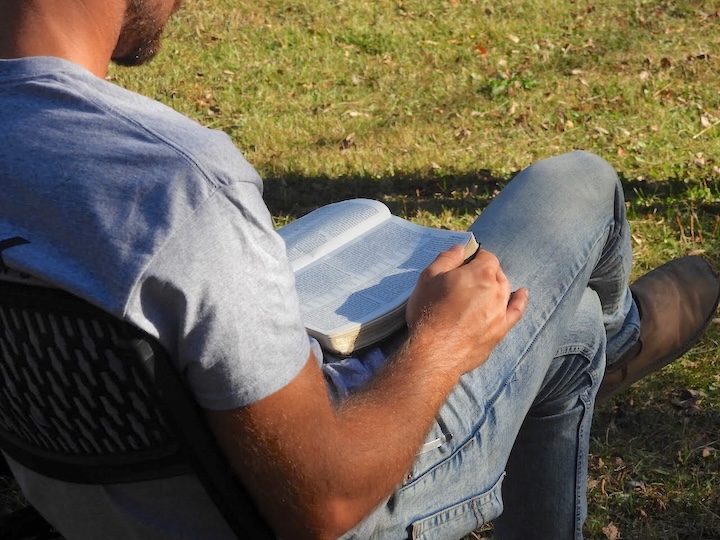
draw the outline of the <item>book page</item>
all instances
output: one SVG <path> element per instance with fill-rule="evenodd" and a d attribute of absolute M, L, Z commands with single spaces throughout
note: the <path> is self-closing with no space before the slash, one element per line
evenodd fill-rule
<path fill-rule="evenodd" d="M 307 328 L 326 334 L 338 333 L 368 321 L 404 303 L 414 288 L 420 273 L 434 260 L 438 253 L 456 244 L 466 245 L 472 233 L 442 230 L 423 227 L 393 216 L 378 227 L 364 234 L 325 258 L 310 265 L 296 273 L 296 284 L 300 300 L 302 318 Z"/>
<path fill-rule="evenodd" d="M 391 215 L 387 206 L 380 202 L 368 199 L 353 199 L 324 206 L 278 229 L 278 233 L 285 242 L 288 256 L 294 272 L 346 243 L 352 238 L 372 228 L 383 221 L 389 219 Z"/>

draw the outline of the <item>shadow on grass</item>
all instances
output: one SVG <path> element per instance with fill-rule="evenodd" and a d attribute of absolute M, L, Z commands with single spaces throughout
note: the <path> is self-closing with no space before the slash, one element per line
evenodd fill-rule
<path fill-rule="evenodd" d="M 494 193 L 508 182 L 507 178 L 493 177 L 488 171 L 479 171 L 469 174 L 444 176 L 407 174 L 384 178 L 353 176 L 333 177 L 323 176 L 309 177 L 291 174 L 281 177 L 269 177 L 265 179 L 265 199 L 273 215 L 284 215 L 298 217 L 322 205 L 351 198 L 370 198 L 385 201 L 393 213 L 407 217 L 414 215 L 420 209 L 432 212 L 448 209 L 459 214 L 476 212 L 486 206 Z"/>
<path fill-rule="evenodd" d="M 265 199 L 272 213 L 298 217 L 317 207 L 344 199 L 361 197 L 385 200 L 394 212 L 411 214 L 419 209 L 429 211 L 447 209 L 460 213 L 482 209 L 501 188 L 505 186 L 516 173 L 503 177 L 493 176 L 487 169 L 469 173 L 454 175 L 439 175 L 401 174 L 386 178 L 376 178 L 365 176 L 351 176 L 331 177 L 322 175 L 311 177 L 291 173 L 281 177 L 266 177 L 265 182 Z M 706 200 L 708 194 L 715 196 L 715 201 L 720 200 L 720 192 L 717 187 L 712 188 L 694 183 L 688 183 L 678 179 L 669 179 L 657 181 L 640 181 L 621 177 L 626 198 L 631 204 L 639 203 L 636 211 L 640 214 L 667 214 L 680 209 L 683 204 L 700 212 L 720 216 L 720 203 Z"/>
<path fill-rule="evenodd" d="M 381 200 L 387 204 L 392 212 L 403 217 L 412 218 L 422 211 L 437 215 L 443 212 L 458 216 L 478 214 L 516 173 L 503 177 L 493 176 L 488 170 L 478 170 L 469 173 L 452 175 L 424 174 L 401 174 L 385 178 L 375 178 L 367 176 L 343 176 L 339 177 L 319 176 L 311 177 L 290 173 L 281 177 L 266 177 L 264 199 L 273 215 L 293 220 L 320 206 L 345 199 L 361 197 Z M 720 187 L 696 183 L 688 183 L 678 179 L 669 179 L 657 181 L 641 181 L 620 177 L 633 219 L 664 218 L 684 241 L 688 236 L 703 243 L 704 254 L 720 267 Z"/>
<path fill-rule="evenodd" d="M 608 539 L 604 528 L 613 525 L 624 539 L 691 540 L 720 538 L 720 406 L 703 404 L 703 394 L 684 388 L 681 378 L 665 373 L 640 384 L 596 411 L 591 438 L 588 538 Z"/>

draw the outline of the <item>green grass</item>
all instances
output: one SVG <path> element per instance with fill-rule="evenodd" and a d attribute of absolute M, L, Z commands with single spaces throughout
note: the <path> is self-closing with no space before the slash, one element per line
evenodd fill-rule
<path fill-rule="evenodd" d="M 220 0 L 190 4 L 171 25 L 162 57 L 142 70 L 112 70 L 116 82 L 156 98 L 203 123 L 226 131 L 266 179 L 266 199 L 279 225 L 319 205 L 356 195 L 384 199 L 395 212 L 427 225 L 464 229 L 514 173 L 538 159 L 576 148 L 594 151 L 614 164 L 623 178 L 633 232 L 637 276 L 672 257 L 697 252 L 720 264 L 720 24 L 720 2 L 624 0 L 557 2 L 551 0 L 397 1 L 234 2 Z M 698 347 L 680 361 L 628 391 L 597 412 L 592 439 L 587 536 L 594 539 L 612 538 L 617 530 L 623 539 L 720 538 L 720 324 L 714 323 Z M 699 392 L 691 406 L 679 406 L 687 389 Z"/>
<path fill-rule="evenodd" d="M 356 195 L 384 199 L 395 212 L 427 225 L 464 229 L 514 173 L 538 159 L 580 147 L 607 158 L 619 171 L 626 190 L 636 258 L 636 276 L 674 256 L 700 252 L 720 265 L 720 0 L 608 0 L 604 2 L 539 0 L 377 0 L 372 2 L 317 0 L 310 2 L 199 0 L 188 3 L 170 25 L 162 54 L 152 64 L 136 70 L 111 69 L 110 78 L 121 85 L 157 99 L 208 126 L 226 131 L 266 179 L 266 199 L 278 225 L 324 203 Z M 714 323 L 698 347 L 683 359 L 631 389 L 597 412 L 592 439 L 587 538 L 612 538 L 615 526 L 623 539 L 720 539 L 720 322 Z M 687 389 L 699 392 L 691 403 L 685 399 Z"/>
<path fill-rule="evenodd" d="M 592 150 L 609 159 L 630 178 L 701 180 L 716 175 L 720 150 L 720 96 L 717 83 L 719 38 L 717 1 L 650 2 L 611 0 L 602 3 L 533 1 L 472 2 L 386 1 L 363 2 L 329 1 L 291 3 L 268 0 L 251 2 L 194 2 L 173 22 L 162 58 L 142 71 L 116 71 L 118 82 L 154 96 L 206 124 L 226 130 L 265 176 L 305 175 L 388 177 L 416 172 L 431 177 L 475 171 L 479 166 L 503 177 L 537 159 L 574 147 Z M 352 133 L 353 145 L 341 152 L 342 141 Z"/>

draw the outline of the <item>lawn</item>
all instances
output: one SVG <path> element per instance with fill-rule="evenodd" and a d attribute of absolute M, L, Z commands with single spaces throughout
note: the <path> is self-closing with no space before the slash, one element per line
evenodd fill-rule
<path fill-rule="evenodd" d="M 359 195 L 385 200 L 395 212 L 423 224 L 464 229 L 495 194 L 517 171 L 538 159 L 580 147 L 608 159 L 621 173 L 628 201 L 638 275 L 674 256 L 701 252 L 720 267 L 720 1 L 578 0 L 563 3 L 552 0 L 402 0 L 365 2 L 318 0 L 311 2 L 200 0 L 189 3 L 171 24 L 163 53 L 155 62 L 139 70 L 112 69 L 110 77 L 120 84 L 155 98 L 207 125 L 225 131 L 266 179 L 266 199 L 278 225 L 330 201 Z M 587 536 L 592 539 L 720 539 L 720 320 L 716 320 L 699 346 L 678 362 L 597 410 L 592 439 Z"/>
<path fill-rule="evenodd" d="M 601 154 L 617 168 L 625 186 L 638 275 L 672 257 L 690 253 L 703 254 L 720 266 L 720 0 L 607 0 L 603 2 L 539 0 L 379 0 L 372 2 L 317 0 L 311 2 L 199 0 L 187 4 L 170 25 L 161 55 L 149 65 L 133 70 L 113 68 L 108 79 L 165 103 L 205 125 L 225 131 L 266 179 L 265 197 L 278 226 L 328 201 L 363 195 L 384 200 L 397 213 L 417 222 L 454 229 L 466 228 L 498 190 L 520 170 L 538 159 L 578 148 Z M 592 438 L 587 538 L 596 539 L 720 539 L 720 315 L 697 348 L 659 374 L 649 378 L 597 411 Z M 474 537 L 485 537 L 492 532 L 479 530 Z M 552 530 L 538 536 L 552 538 Z"/>

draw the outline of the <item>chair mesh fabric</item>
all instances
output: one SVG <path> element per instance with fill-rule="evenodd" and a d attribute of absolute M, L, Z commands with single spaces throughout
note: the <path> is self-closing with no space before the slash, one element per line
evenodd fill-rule
<path fill-rule="evenodd" d="M 64 481 L 94 484 L 143 481 L 194 472 L 237 537 L 271 539 L 274 535 L 257 511 L 254 502 L 232 471 L 204 420 L 204 416 L 159 342 L 139 329 L 66 292 L 42 287 L 0 281 L 0 448 L 17 462 L 41 474 Z"/>
<path fill-rule="evenodd" d="M 0 387 L 0 425 L 6 432 L 13 433 L 39 447 L 69 455 L 92 456 L 135 452 L 168 442 L 172 438 L 162 417 L 156 409 L 152 388 L 148 388 L 147 377 L 138 371 L 137 363 L 127 360 L 135 353 L 126 340 L 120 339 L 114 326 L 107 321 L 83 319 L 79 317 L 1 306 L 0 323 L 4 331 L 0 336 L 0 350 L 4 360 L 0 367 L 2 383 Z"/>
<path fill-rule="evenodd" d="M 143 363 L 146 358 L 153 358 L 152 348 L 141 331 L 64 292 L 3 283 L 0 287 L 0 440 L 5 451 L 19 462 L 49 476 L 67 481 L 101 483 L 149 479 L 187 472 L 190 468 L 183 458 L 176 434 L 168 425 L 152 379 Z"/>

